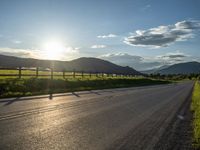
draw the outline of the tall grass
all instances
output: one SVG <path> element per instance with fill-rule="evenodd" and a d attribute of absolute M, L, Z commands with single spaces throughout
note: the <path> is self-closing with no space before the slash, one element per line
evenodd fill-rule
<path fill-rule="evenodd" d="M 0 82 L 0 97 L 24 96 L 31 95 L 46 94 L 50 93 L 67 92 L 75 91 L 88 90 L 101 89 L 114 88 L 125 87 L 138 86 L 149 85 L 160 84 L 171 83 L 168 81 L 154 80 L 150 79 L 140 78 L 94 78 L 88 79 L 90 78 L 76 79 L 78 78 L 72 79 L 74 78 L 68 79 L 52 79 L 54 80 L 38 78 L 18 79 L 17 78 L 15 79 L 1 79 Z"/>
<path fill-rule="evenodd" d="M 193 133 L 194 147 L 196 148 L 200 148 L 200 84 L 198 80 L 195 84 L 192 97 L 192 102 L 191 109 L 193 112 Z"/>

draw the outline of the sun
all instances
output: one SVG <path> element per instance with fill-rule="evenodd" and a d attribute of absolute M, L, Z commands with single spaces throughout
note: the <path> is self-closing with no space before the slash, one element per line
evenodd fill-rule
<path fill-rule="evenodd" d="M 63 54 L 64 50 L 65 52 L 65 47 L 63 43 L 64 42 L 62 42 L 58 40 L 50 40 L 48 41 L 43 43 L 43 47 L 42 47 L 44 54 L 45 58 L 46 57 L 45 59 L 49 59 L 53 60 L 56 59 L 56 60 L 61 58 Z"/>

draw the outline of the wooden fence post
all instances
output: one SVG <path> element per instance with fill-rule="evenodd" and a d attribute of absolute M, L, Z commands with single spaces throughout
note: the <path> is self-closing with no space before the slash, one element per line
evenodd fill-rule
<path fill-rule="evenodd" d="M 50 66 L 51 70 L 51 80 L 53 80 L 53 76 L 54 68 L 54 63 L 55 62 L 51 61 L 51 68 Z"/>
<path fill-rule="evenodd" d="M 90 79 L 91 77 L 91 71 L 89 75 L 90 75 Z"/>
<path fill-rule="evenodd" d="M 40 68 L 36 67 L 36 78 L 38 78 L 39 69 Z"/>
<path fill-rule="evenodd" d="M 83 71 L 82 70 L 81 75 L 83 79 L 84 75 Z"/>
<path fill-rule="evenodd" d="M 65 70 L 63 70 L 63 78 L 65 78 Z"/>
<path fill-rule="evenodd" d="M 51 67 L 51 80 L 53 80 L 53 67 Z"/>
<path fill-rule="evenodd" d="M 73 78 L 75 78 L 75 70 L 73 70 Z"/>
<path fill-rule="evenodd" d="M 21 71 L 22 67 L 20 65 L 19 70 L 19 79 L 21 79 Z"/>

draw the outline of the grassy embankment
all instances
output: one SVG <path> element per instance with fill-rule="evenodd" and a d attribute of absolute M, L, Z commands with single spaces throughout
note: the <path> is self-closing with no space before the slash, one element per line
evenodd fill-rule
<path fill-rule="evenodd" d="M 18 78 L 12 79 L 0 79 L 0 98 L 7 97 L 25 96 L 34 95 L 53 93 L 69 92 L 87 90 L 104 89 L 113 88 L 126 87 L 141 86 L 148 85 L 165 84 L 170 83 L 169 81 L 157 80 L 141 78 L 121 78 L 117 77 L 113 78 L 112 77 L 108 78 L 109 77 L 103 78 L 98 78 L 92 77 L 94 78 L 80 78 L 58 79 L 53 79 L 53 80 L 42 78 L 28 78 L 16 79 Z"/>
<path fill-rule="evenodd" d="M 194 147 L 198 149 L 199 147 L 200 149 L 200 85 L 199 81 L 196 81 L 193 92 L 192 98 L 192 102 L 191 109 L 193 112 L 193 137 Z"/>

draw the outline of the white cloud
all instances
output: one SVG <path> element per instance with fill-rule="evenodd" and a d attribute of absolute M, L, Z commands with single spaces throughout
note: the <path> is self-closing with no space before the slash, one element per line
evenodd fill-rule
<path fill-rule="evenodd" d="M 106 45 L 92 45 L 91 48 L 96 49 L 102 48 L 106 48 Z"/>
<path fill-rule="evenodd" d="M 149 58 L 145 58 L 140 56 L 127 54 L 128 53 L 111 53 L 107 54 L 99 56 L 99 58 L 110 61 L 116 64 L 124 66 L 128 66 L 132 67 L 137 70 L 144 70 L 151 69 L 155 67 L 157 67 L 163 64 L 161 64 L 161 63 L 154 60 L 150 60 Z"/>
<path fill-rule="evenodd" d="M 0 48 L 0 54 L 12 56 L 27 58 L 44 59 L 48 59 L 49 52 L 44 50 L 36 49 L 25 49 L 11 48 L 4 47 Z M 71 60 L 77 58 L 79 55 L 79 49 L 81 48 L 68 47 L 64 47 L 66 48 L 62 50 L 63 51 L 58 53 L 58 54 L 55 53 L 57 57 L 54 59 L 59 60 Z"/>
<path fill-rule="evenodd" d="M 155 58 L 157 61 L 161 61 L 166 63 L 164 64 L 171 64 L 169 65 L 181 62 L 192 61 L 192 57 L 191 59 L 190 55 L 185 54 L 178 51 L 177 52 L 167 53 L 163 55 L 156 56 Z"/>
<path fill-rule="evenodd" d="M 187 57 L 188 56 L 183 53 L 177 52 L 173 53 L 168 53 L 164 55 L 156 56 L 159 58 L 168 59 L 181 58 Z"/>
<path fill-rule="evenodd" d="M 130 36 L 125 38 L 124 41 L 125 43 L 133 46 L 137 46 L 150 47 L 157 48 L 169 46 L 171 44 L 177 41 L 184 41 L 189 39 L 190 38 L 194 37 L 194 33 L 195 31 L 199 31 L 200 27 L 200 21 L 197 21 L 192 20 L 188 21 L 184 21 L 178 22 L 175 24 L 174 25 L 160 26 L 146 30 L 136 30 L 134 34 Z"/>
<path fill-rule="evenodd" d="M 107 35 L 100 35 L 96 37 L 99 38 L 105 38 L 103 39 L 108 38 L 113 38 L 118 36 L 114 34 L 109 34 Z"/>
<path fill-rule="evenodd" d="M 80 55 L 79 54 L 80 47 L 66 47 L 64 51 L 63 50 L 58 59 L 59 60 L 71 60 L 76 58 Z"/>
<path fill-rule="evenodd" d="M 178 51 L 174 52 L 168 53 L 162 55 L 151 57 L 143 57 L 135 55 L 131 55 L 126 53 L 110 53 L 99 56 L 99 58 L 110 61 L 119 65 L 132 67 L 137 70 L 141 71 L 142 70 L 147 70 L 162 67 L 160 66 L 170 65 L 178 63 L 185 62 L 193 61 L 194 59 L 194 57 L 191 56 L 184 53 L 182 53 Z M 196 60 L 200 60 L 200 58 L 195 58 L 195 61 Z"/>
<path fill-rule="evenodd" d="M 66 47 L 66 50 L 64 50 L 68 53 L 79 53 L 79 51 L 80 47 Z"/>
<path fill-rule="evenodd" d="M 30 58 L 39 58 L 40 51 L 39 50 L 23 49 L 17 49 L 13 48 L 3 47 L 4 48 L 0 48 L 0 54 L 6 55 L 19 57 Z"/>
<path fill-rule="evenodd" d="M 150 6 L 152 5 L 148 4 L 146 5 L 140 10 L 144 11 L 152 7 Z"/>
<path fill-rule="evenodd" d="M 23 42 L 18 40 L 13 40 L 13 43 L 17 44 L 21 44 Z"/>
<path fill-rule="evenodd" d="M 109 59 L 114 61 L 114 59 L 115 61 L 117 57 L 121 59 L 124 59 L 125 61 L 128 60 L 141 61 L 144 59 L 142 57 L 133 55 L 130 55 L 126 53 L 120 53 L 122 52 L 118 53 L 110 53 L 99 56 L 101 58 L 109 58 Z"/>

